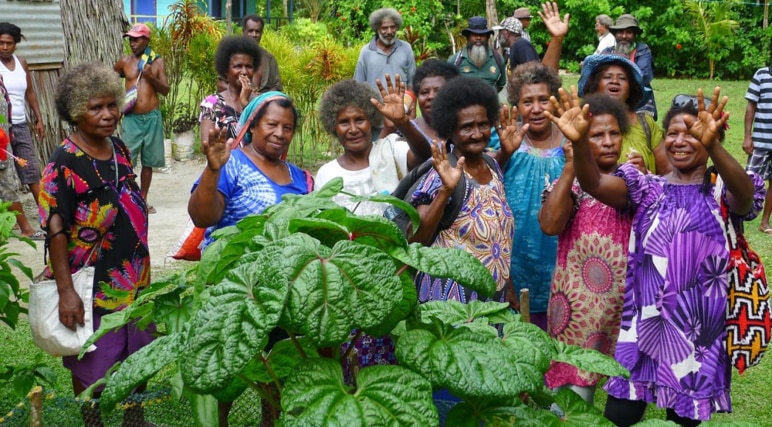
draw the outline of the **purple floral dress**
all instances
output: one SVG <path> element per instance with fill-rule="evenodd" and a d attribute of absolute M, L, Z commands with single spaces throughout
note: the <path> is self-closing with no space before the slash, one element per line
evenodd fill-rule
<path fill-rule="evenodd" d="M 671 184 L 661 177 L 641 174 L 629 164 L 624 164 L 614 174 L 626 180 L 631 206 L 637 210 L 633 222 L 621 327 L 614 358 L 631 372 L 630 380 L 619 377 L 610 378 L 605 387 L 610 395 L 623 399 L 656 402 L 658 407 L 671 408 L 680 416 L 698 420 L 708 420 L 714 411 L 731 411 L 730 389 L 732 368 L 725 348 L 725 314 L 727 298 L 727 260 L 729 255 L 722 227 L 718 204 L 712 194 L 702 193 L 700 184 Z M 758 175 L 750 174 L 755 187 L 753 208 L 744 216 L 738 217 L 730 213 L 734 221 L 752 220 L 762 208 L 765 185 Z"/>

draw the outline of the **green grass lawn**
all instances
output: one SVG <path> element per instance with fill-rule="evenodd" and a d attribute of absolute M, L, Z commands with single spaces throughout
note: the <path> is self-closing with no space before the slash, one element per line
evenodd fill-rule
<path fill-rule="evenodd" d="M 708 93 L 712 93 L 712 88 L 718 85 L 722 87 L 722 93 L 730 98 L 726 109 L 730 114 L 730 126 L 724 146 L 744 166 L 746 157 L 741 148 L 743 133 L 743 119 L 746 103 L 743 97 L 749 82 L 721 82 L 701 80 L 679 80 L 655 79 L 653 83 L 661 120 L 667 111 L 673 96 L 680 93 L 695 94 L 698 88 L 703 88 Z M 757 367 L 751 369 L 741 376 L 734 372 L 733 377 L 732 395 L 734 408 L 734 414 L 719 414 L 714 417 L 715 422 L 726 422 L 743 421 L 755 426 L 772 426 L 772 392 L 768 383 L 772 375 L 772 354 Z M 29 334 L 28 324 L 23 321 L 15 332 L 5 327 L 0 327 L 0 366 L 28 361 L 41 352 L 33 344 Z M 758 232 L 758 219 L 746 226 L 746 236 L 768 266 L 772 265 L 772 237 Z M 61 360 L 45 355 L 46 363 L 58 373 L 58 382 L 52 390 L 59 396 L 71 396 L 71 388 L 68 371 L 61 367 Z M 2 387 L 0 391 L 0 416 L 7 414 L 21 399 L 12 396 L 10 387 Z M 646 418 L 655 418 L 664 419 L 664 411 L 651 407 Z M 605 393 L 599 390 L 596 394 L 596 406 L 602 410 L 605 400 Z M 577 83 L 578 76 L 564 76 L 564 85 L 568 87 Z"/>

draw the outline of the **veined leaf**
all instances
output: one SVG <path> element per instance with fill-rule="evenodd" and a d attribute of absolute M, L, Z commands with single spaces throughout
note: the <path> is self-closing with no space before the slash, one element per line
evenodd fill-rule
<path fill-rule="evenodd" d="M 421 374 L 429 380 L 434 388 L 448 388 L 455 396 L 488 397 L 497 397 L 502 398 L 518 396 L 521 392 L 532 389 L 543 382 L 543 374 L 530 365 L 521 366 L 519 355 L 522 350 L 515 352 L 504 346 L 499 338 L 491 334 L 482 334 L 469 328 L 451 328 L 446 326 L 440 329 L 441 333 L 437 335 L 426 329 L 412 329 L 400 335 L 396 348 L 396 356 L 401 365 Z"/>
<path fill-rule="evenodd" d="M 516 357 L 516 362 L 510 369 L 510 375 L 517 377 L 519 382 L 524 385 L 523 391 L 536 391 L 541 389 L 543 385 L 543 375 L 549 368 L 551 359 L 554 352 L 553 341 L 546 333 L 537 326 L 529 323 L 513 322 L 504 325 L 502 342 L 505 348 Z"/>
<path fill-rule="evenodd" d="M 509 304 L 505 303 L 491 302 L 485 302 L 477 300 L 462 303 L 458 301 L 450 300 L 446 301 L 432 301 L 421 304 L 419 313 L 422 318 L 436 318 L 446 324 L 456 326 L 463 323 L 470 323 L 479 318 L 486 318 L 509 309 Z"/>
<path fill-rule="evenodd" d="M 316 346 L 330 346 L 339 344 L 346 340 L 351 330 L 356 328 L 368 329 L 378 325 L 393 311 L 395 306 L 402 299 L 402 285 L 395 273 L 395 265 L 391 258 L 375 248 L 349 241 L 340 241 L 331 249 L 321 245 L 318 241 L 306 235 L 296 234 L 268 245 L 262 252 L 258 264 L 264 266 L 261 275 L 266 280 L 289 283 L 289 295 L 280 324 L 290 330 L 296 331 L 312 340 Z"/>
<path fill-rule="evenodd" d="M 452 248 L 443 248 L 425 247 L 417 243 L 410 244 L 406 251 L 394 251 L 391 255 L 403 263 L 437 278 L 451 278 L 463 286 L 475 291 L 482 296 L 492 296 L 496 290 L 496 284 L 489 271 L 477 258 L 463 250 Z"/>
<path fill-rule="evenodd" d="M 302 337 L 297 340 L 308 359 L 304 359 L 303 357 L 290 339 L 283 340 L 276 343 L 269 353 L 265 356 L 269 365 L 278 379 L 286 378 L 297 365 L 311 359 L 320 358 L 315 348 L 308 339 Z M 257 357 L 252 359 L 242 372 L 245 377 L 255 382 L 268 383 L 272 382 L 273 380 L 264 364 Z"/>
<path fill-rule="evenodd" d="M 368 328 L 362 330 L 372 337 L 380 337 L 388 334 L 404 319 L 411 313 L 418 302 L 418 298 L 416 289 L 412 274 L 408 272 L 403 272 L 399 277 L 402 287 L 402 296 L 390 314 L 383 319 L 378 325 Z"/>
<path fill-rule="evenodd" d="M 583 400 L 581 397 L 569 389 L 566 388 L 559 390 L 555 398 L 556 403 L 564 413 L 562 426 L 582 427 L 587 426 L 612 427 L 615 425 L 604 417 L 600 411 L 592 405 Z"/>
<path fill-rule="evenodd" d="M 419 375 L 399 366 L 373 366 L 362 369 L 357 376 L 357 390 L 350 390 L 343 382 L 342 370 L 337 362 L 327 359 L 318 359 L 307 363 L 295 370 L 288 378 L 284 386 L 281 403 L 283 411 L 280 423 L 284 426 L 320 426 L 324 425 L 395 426 L 413 425 L 422 426 L 438 426 L 437 410 L 432 401 L 431 384 Z"/>
<path fill-rule="evenodd" d="M 164 367 L 178 358 L 183 346 L 183 334 L 174 334 L 158 338 L 151 343 L 131 355 L 120 365 L 118 369 L 109 379 L 106 387 L 101 396 L 100 406 L 106 410 L 112 410 L 118 402 L 128 396 L 134 388 L 148 380 Z"/>
<path fill-rule="evenodd" d="M 613 358 L 605 355 L 593 349 L 587 349 L 573 345 L 568 345 L 562 342 L 556 341 L 554 344 L 557 354 L 553 356 L 553 360 L 570 364 L 585 371 L 600 373 L 609 376 L 622 376 L 629 379 L 629 372 Z"/>
<path fill-rule="evenodd" d="M 210 289 L 210 297 L 193 319 L 188 336 L 188 347 L 183 359 L 182 373 L 186 384 L 198 393 L 207 394 L 225 387 L 233 376 L 240 372 L 255 355 L 261 351 L 268 333 L 274 328 L 278 322 L 287 293 L 286 282 L 259 280 L 262 270 L 254 266 L 259 254 L 255 253 L 245 257 L 241 266 L 229 272 L 220 284 Z"/>
<path fill-rule="evenodd" d="M 133 319 L 149 315 L 152 311 L 154 306 L 154 302 L 149 302 L 144 304 L 131 304 L 123 310 L 104 315 L 101 319 L 100 326 L 88 339 L 84 344 L 78 356 L 79 360 L 85 353 L 96 341 L 109 332 L 115 330 L 128 324 Z"/>
<path fill-rule="evenodd" d="M 518 411 L 525 406 L 518 398 L 502 399 L 468 398 L 457 404 L 448 412 L 446 427 L 478 427 L 481 425 L 510 426 L 521 425 L 517 419 Z M 558 417 L 554 417 L 556 421 Z"/>

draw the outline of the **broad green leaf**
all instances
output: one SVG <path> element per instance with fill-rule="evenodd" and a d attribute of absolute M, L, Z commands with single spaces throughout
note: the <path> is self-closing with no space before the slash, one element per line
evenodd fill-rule
<path fill-rule="evenodd" d="M 167 365 L 177 359 L 184 345 L 183 334 L 174 334 L 155 339 L 154 341 L 128 357 L 108 380 L 107 385 L 101 395 L 101 407 L 106 410 L 112 410 L 118 402 L 127 397 L 135 387 L 145 382 Z"/>
<path fill-rule="evenodd" d="M 533 324 L 521 322 L 512 322 L 504 325 L 503 330 L 503 343 L 509 350 L 518 353 L 518 362 L 529 365 L 543 374 L 548 370 L 554 351 L 554 341 L 542 330 L 537 326 Z M 531 388 L 529 391 L 534 391 L 539 390 Z"/>
<path fill-rule="evenodd" d="M 183 358 L 182 372 L 185 383 L 196 392 L 205 394 L 224 388 L 262 348 L 269 332 L 276 327 L 287 292 L 286 283 L 281 281 L 271 281 L 259 280 L 262 270 L 255 267 L 259 252 L 244 257 L 244 263 L 239 267 L 229 272 L 220 284 L 210 289 L 210 297 L 192 320 L 188 338 L 188 347 Z"/>
<path fill-rule="evenodd" d="M 418 302 L 418 298 L 416 289 L 412 274 L 408 272 L 404 272 L 399 276 L 402 286 L 402 297 L 389 315 L 384 318 L 381 323 L 373 327 L 363 329 L 364 332 L 373 337 L 380 337 L 389 334 L 404 319 L 411 313 Z"/>
<path fill-rule="evenodd" d="M 400 364 L 426 377 L 435 388 L 447 388 L 456 396 L 492 397 L 513 397 L 543 381 L 542 374 L 532 366 L 520 366 L 519 355 L 503 345 L 499 338 L 491 334 L 483 334 L 468 328 L 459 328 L 453 329 L 446 327 L 439 336 L 425 329 L 410 330 L 400 336 L 396 348 L 396 356 Z"/>
<path fill-rule="evenodd" d="M 184 329 L 185 324 L 189 321 L 194 312 L 194 301 L 193 296 L 188 293 L 182 288 L 178 288 L 175 292 L 162 295 L 155 299 L 155 310 L 153 314 L 153 319 L 156 324 L 166 324 L 167 332 L 171 333 L 180 332 Z"/>
<path fill-rule="evenodd" d="M 583 400 L 581 397 L 569 389 L 564 388 L 559 390 L 555 398 L 556 403 L 564 413 L 562 425 L 566 426 L 579 427 L 590 426 L 588 425 L 603 427 L 614 427 L 614 424 L 607 420 L 597 408 Z"/>
<path fill-rule="evenodd" d="M 418 270 L 439 278 L 451 278 L 463 286 L 475 291 L 482 296 L 492 297 L 496 290 L 496 284 L 489 271 L 477 258 L 463 250 L 452 248 L 443 248 L 425 247 L 414 242 L 404 251 L 395 251 L 391 254 L 400 261 Z"/>
<path fill-rule="evenodd" d="M 299 232 L 304 233 L 318 240 L 324 245 L 330 247 L 334 245 L 337 241 L 344 240 L 350 240 L 349 231 L 342 225 L 339 222 L 321 218 L 298 218 L 290 221 L 289 228 L 291 232 Z"/>
<path fill-rule="evenodd" d="M 485 318 L 504 311 L 508 311 L 510 304 L 495 302 L 484 302 L 477 300 L 471 301 L 467 303 L 462 303 L 458 301 L 451 300 L 447 301 L 432 301 L 421 304 L 419 313 L 422 318 L 436 318 L 446 324 L 456 326 L 463 323 L 469 323 L 479 318 Z"/>
<path fill-rule="evenodd" d="M 678 424 L 674 422 L 661 419 L 648 419 L 635 424 L 634 423 L 634 427 L 678 427 Z M 757 424 L 751 423 L 746 423 L 738 421 L 721 422 L 715 421 L 709 421 L 708 423 L 704 423 L 704 425 L 712 427 L 758 427 Z"/>
<path fill-rule="evenodd" d="M 213 396 L 218 402 L 233 402 L 243 394 L 249 386 L 238 377 L 233 377 L 228 384 L 223 389 L 212 392 L 211 396 Z M 251 360 L 247 366 L 253 362 Z"/>
<path fill-rule="evenodd" d="M 258 264 L 264 266 L 260 275 L 267 280 L 289 284 L 289 295 L 281 321 L 282 326 L 298 332 L 312 340 L 317 347 L 341 344 L 355 328 L 366 329 L 379 325 L 393 310 L 402 297 L 402 285 L 395 273 L 395 266 L 391 258 L 374 248 L 349 241 L 340 241 L 331 249 L 321 245 L 318 241 L 306 235 L 296 234 L 268 245 L 262 252 Z"/>
<path fill-rule="evenodd" d="M 17 259 L 13 258 L 8 259 L 9 264 L 19 269 L 25 276 L 31 280 L 33 279 L 33 274 L 32 270 Z"/>
<path fill-rule="evenodd" d="M 204 274 L 206 284 L 218 284 L 230 270 L 242 265 L 243 257 L 247 254 L 261 250 L 265 242 L 262 233 L 266 217 L 261 215 L 252 215 L 243 219 L 235 226 L 227 228 L 233 231 L 223 239 L 216 240 L 209 246 L 214 248 L 210 251 L 208 246 L 201 258 L 199 275 Z M 258 223 L 252 227 L 247 226 L 254 223 Z"/>
<path fill-rule="evenodd" d="M 307 363 L 295 370 L 288 378 L 284 386 L 281 401 L 283 411 L 280 423 L 284 426 L 325 426 L 330 425 L 377 426 L 438 426 L 438 416 L 433 402 L 431 384 L 419 375 L 399 366 L 373 366 L 362 369 L 357 376 L 358 389 L 352 390 L 343 383 L 342 369 L 336 361 L 325 359 L 318 359 Z"/>
<path fill-rule="evenodd" d="M 307 338 L 297 338 L 298 342 L 308 359 L 304 359 L 292 341 L 288 339 L 277 342 L 271 350 L 266 356 L 266 360 L 276 376 L 281 379 L 288 376 L 293 369 L 299 364 L 304 363 L 308 360 L 320 357 L 315 348 Z M 242 372 L 245 377 L 255 382 L 268 383 L 272 382 L 273 380 L 264 364 L 256 357 L 250 361 Z"/>
<path fill-rule="evenodd" d="M 339 193 L 343 188 L 343 178 L 336 177 L 328 182 L 321 188 L 313 192 L 313 196 L 314 195 L 320 198 L 331 198 Z"/>
<path fill-rule="evenodd" d="M 131 304 L 123 310 L 104 315 L 101 319 L 99 328 L 88 339 L 81 348 L 78 358 L 81 359 L 87 350 L 98 340 L 106 334 L 128 324 L 133 319 L 148 315 L 152 312 L 154 305 L 153 301 L 143 304 Z"/>
<path fill-rule="evenodd" d="M 345 226 L 349 231 L 351 235 L 351 239 L 362 244 L 366 244 L 380 249 L 385 252 L 390 253 L 397 248 L 407 248 L 408 242 L 401 230 L 397 227 L 395 223 L 381 216 L 371 215 L 359 216 L 351 215 L 341 220 L 341 224 Z"/>
<path fill-rule="evenodd" d="M 594 372 L 609 376 L 621 376 L 628 378 L 630 374 L 626 369 L 613 358 L 605 355 L 593 349 L 587 349 L 573 345 L 568 345 L 558 341 L 554 343 L 557 354 L 553 356 L 553 360 L 570 364 L 580 369 L 590 372 Z"/>
<path fill-rule="evenodd" d="M 481 425 L 495 425 L 499 426 L 520 425 L 515 423 L 518 409 L 524 406 L 519 398 L 501 399 L 471 398 L 473 399 L 466 399 L 454 406 L 448 413 L 446 427 L 477 427 Z"/>
<path fill-rule="evenodd" d="M 408 216 L 411 222 L 413 235 L 420 227 L 420 217 L 415 207 L 403 200 L 390 195 L 378 194 L 370 196 L 351 195 L 352 199 L 356 201 L 369 201 L 389 204 L 405 212 Z"/>

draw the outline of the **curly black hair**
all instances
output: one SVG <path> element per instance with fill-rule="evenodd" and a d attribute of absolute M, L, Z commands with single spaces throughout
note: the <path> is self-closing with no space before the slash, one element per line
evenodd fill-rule
<path fill-rule="evenodd" d="M 24 37 L 21 32 L 21 28 L 16 25 L 8 22 L 0 22 L 0 35 L 6 34 L 11 35 L 15 43 L 19 43 Z"/>
<path fill-rule="evenodd" d="M 547 84 L 550 95 L 558 97 L 558 90 L 562 85 L 562 80 L 556 71 L 544 65 L 540 62 L 533 61 L 518 65 L 514 70 L 509 79 L 508 92 L 508 99 L 511 105 L 516 106 L 519 102 L 520 97 L 523 87 L 527 85 L 540 84 Z"/>
<path fill-rule="evenodd" d="M 672 105 L 663 119 L 663 129 L 666 133 L 672 119 L 681 114 L 686 114 L 694 116 L 696 118 L 698 115 L 697 99 L 695 95 L 694 102 L 687 103 L 680 105 Z M 719 141 L 723 143 L 725 136 L 725 131 L 724 127 L 720 127 L 718 133 Z M 706 107 L 709 102 L 709 98 L 706 98 Z"/>
<path fill-rule="evenodd" d="M 428 59 L 422 63 L 422 65 L 416 69 L 413 79 L 413 92 L 417 95 L 420 90 L 420 85 L 423 79 L 430 77 L 443 77 L 446 81 L 446 82 L 460 75 L 457 67 L 450 63 L 436 59 Z"/>
<path fill-rule="evenodd" d="M 244 54 L 253 58 L 253 65 L 255 70 L 259 67 L 261 58 L 260 55 L 260 48 L 254 39 L 241 35 L 236 36 L 229 36 L 223 37 L 219 44 L 215 53 L 215 68 L 218 74 L 222 76 L 227 76 L 231 58 L 234 54 Z"/>
<path fill-rule="evenodd" d="M 74 126 L 87 110 L 87 106 L 90 99 L 106 96 L 113 96 L 119 108 L 124 104 L 125 96 L 125 88 L 118 75 L 111 67 L 101 63 L 82 63 L 75 66 L 60 77 L 55 96 L 55 107 L 61 119 Z"/>
<path fill-rule="evenodd" d="M 625 103 L 630 110 L 635 110 L 644 98 L 644 88 L 638 85 L 633 75 L 633 71 L 628 64 L 620 60 L 619 62 L 609 63 L 597 68 L 590 76 L 585 87 L 584 94 L 593 94 L 598 93 L 602 77 L 611 66 L 619 66 L 624 70 L 629 88 L 629 94 Z"/>
<path fill-rule="evenodd" d="M 319 118 L 325 130 L 334 136 L 337 136 L 335 129 L 339 112 L 345 108 L 350 106 L 362 110 L 368 118 L 372 129 L 380 129 L 383 125 L 383 116 L 371 102 L 371 98 L 380 99 L 379 95 L 369 84 L 361 83 L 351 79 L 341 81 L 329 87 L 322 97 L 319 108 Z"/>
<path fill-rule="evenodd" d="M 583 104 L 588 104 L 590 108 L 590 112 L 593 117 L 601 115 L 612 115 L 617 121 L 622 134 L 626 134 L 629 130 L 630 124 L 626 106 L 620 101 L 605 94 L 593 94 L 583 98 Z"/>
<path fill-rule="evenodd" d="M 462 76 L 449 81 L 440 89 L 432 103 L 431 121 L 440 138 L 449 139 L 458 126 L 458 111 L 471 106 L 481 105 L 486 109 L 489 122 L 493 127 L 497 123 L 499 116 L 499 105 L 497 93 L 493 88 L 482 80 L 477 78 L 471 78 Z"/>

